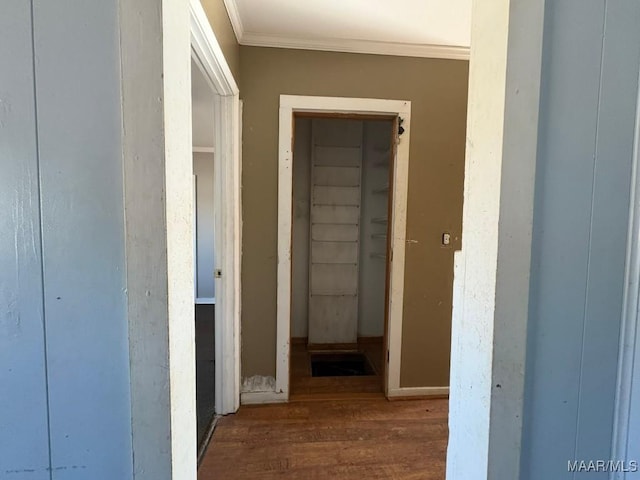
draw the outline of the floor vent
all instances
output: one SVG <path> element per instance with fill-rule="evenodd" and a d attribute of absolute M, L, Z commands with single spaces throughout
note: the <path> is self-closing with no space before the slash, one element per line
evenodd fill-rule
<path fill-rule="evenodd" d="M 350 376 L 362 376 L 375 375 L 375 372 L 367 358 L 364 354 L 357 352 L 352 353 L 320 353 L 312 354 L 310 359 L 311 363 L 311 377 L 327 377 Z"/>

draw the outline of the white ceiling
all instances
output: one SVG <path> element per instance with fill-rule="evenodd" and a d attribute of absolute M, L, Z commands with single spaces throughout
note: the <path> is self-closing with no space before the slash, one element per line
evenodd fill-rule
<path fill-rule="evenodd" d="M 471 0 L 241 0 L 225 0 L 236 33 L 241 44 L 315 49 L 416 56 L 455 58 L 468 58 L 468 50 L 470 43 Z"/>
<path fill-rule="evenodd" d="M 191 64 L 192 102 L 192 143 L 194 147 L 199 147 L 212 148 L 214 144 L 214 93 L 196 63 L 192 60 Z"/>

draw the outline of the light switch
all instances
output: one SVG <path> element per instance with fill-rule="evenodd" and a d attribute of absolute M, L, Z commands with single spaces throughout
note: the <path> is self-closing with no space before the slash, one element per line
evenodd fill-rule
<path fill-rule="evenodd" d="M 446 232 L 442 234 L 442 245 L 446 246 L 450 245 L 451 240 L 451 236 L 450 233 Z"/>

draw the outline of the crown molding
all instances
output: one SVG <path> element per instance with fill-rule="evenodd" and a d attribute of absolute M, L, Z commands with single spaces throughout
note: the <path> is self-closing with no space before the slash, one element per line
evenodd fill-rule
<path fill-rule="evenodd" d="M 323 38 L 312 39 L 300 37 L 257 33 L 245 31 L 236 0 L 223 0 L 234 32 L 239 45 L 266 47 L 326 51 L 365 54 L 400 56 L 462 60 L 469 60 L 470 48 L 466 47 L 428 44 L 397 43 L 392 42 Z"/>
<path fill-rule="evenodd" d="M 244 29 L 242 21 L 239 10 L 237 4 L 235 0 L 224 0 L 224 4 L 226 8 L 230 21 L 238 43 L 242 44 L 242 39 L 244 35 Z"/>
<path fill-rule="evenodd" d="M 297 49 L 380 55 L 400 56 L 430 58 L 462 60 L 469 60 L 470 54 L 470 47 L 418 44 L 357 40 L 320 38 L 316 39 L 309 39 L 298 37 L 273 35 L 269 34 L 259 34 L 245 31 L 238 42 L 242 45 L 251 46 Z M 232 0 L 225 0 L 225 2 L 236 3 Z"/>

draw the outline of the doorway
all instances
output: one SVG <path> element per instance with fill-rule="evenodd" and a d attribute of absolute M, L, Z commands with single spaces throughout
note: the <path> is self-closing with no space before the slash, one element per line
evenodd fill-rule
<path fill-rule="evenodd" d="M 294 114 L 292 253 L 291 378 L 291 398 L 315 397 L 340 394 L 379 395 L 383 392 L 385 328 L 388 297 L 389 219 L 395 141 L 397 137 L 397 116 L 340 115 Z"/>
<path fill-rule="evenodd" d="M 193 211 L 194 233 L 194 303 L 196 328 L 197 396 L 199 459 L 202 455 L 211 436 L 215 416 L 237 412 L 240 398 L 240 254 L 241 247 L 240 168 L 241 107 L 238 88 L 200 2 L 194 0 L 189 3 L 191 40 L 192 112 Z"/>
<path fill-rule="evenodd" d="M 399 389 L 400 351 L 404 281 L 404 262 L 410 115 L 410 101 L 325 97 L 304 97 L 281 95 L 280 119 L 277 340 L 276 389 L 269 401 L 288 401 L 290 394 L 311 394 L 328 385 L 328 391 L 344 389 L 356 393 L 393 396 Z M 356 375 L 335 374 L 343 367 Z"/>
<path fill-rule="evenodd" d="M 215 234 L 216 214 L 214 173 L 215 167 L 214 144 L 214 93 L 194 60 L 191 61 L 193 179 L 194 193 L 194 274 L 196 371 L 196 399 L 197 439 L 200 452 L 208 441 L 216 413 L 215 396 L 215 266 Z"/>

